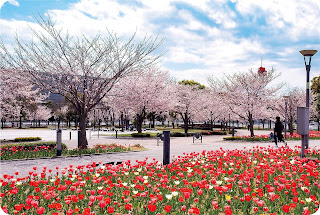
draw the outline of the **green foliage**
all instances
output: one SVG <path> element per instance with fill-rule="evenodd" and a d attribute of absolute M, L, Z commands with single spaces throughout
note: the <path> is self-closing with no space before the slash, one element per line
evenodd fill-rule
<path fill-rule="evenodd" d="M 233 137 L 225 137 L 222 139 L 227 140 L 243 140 L 243 138 L 239 136 L 235 136 Z"/>
<path fill-rule="evenodd" d="M 215 131 L 204 131 L 200 133 L 203 135 L 225 135 L 228 133 L 225 131 L 217 130 Z"/>
<path fill-rule="evenodd" d="M 179 132 L 174 132 L 170 133 L 170 136 L 173 137 L 179 137 L 192 136 L 193 134 L 194 133 L 189 133 L 186 135 L 185 133 Z"/>
<path fill-rule="evenodd" d="M 131 136 L 134 137 L 141 137 L 142 138 L 147 137 L 151 137 L 150 133 L 132 133 Z"/>
<path fill-rule="evenodd" d="M 270 141 L 270 138 L 266 136 L 256 136 L 252 137 L 244 136 L 246 137 L 242 136 L 236 136 L 232 137 L 225 137 L 222 139 L 227 140 L 239 140 L 244 141 L 255 142 L 259 141 L 257 142 L 264 141 Z"/>
<path fill-rule="evenodd" d="M 28 143 L 11 144 L 1 145 L 0 147 L 1 149 L 5 148 L 16 147 L 23 147 L 25 149 L 36 149 L 38 147 L 45 146 L 49 146 L 51 148 L 55 148 L 56 146 L 56 142 L 50 141 L 52 142 L 44 142 Z M 67 148 L 66 144 L 62 143 L 62 150 L 68 149 Z"/>
<path fill-rule="evenodd" d="M 197 86 L 199 90 L 200 89 L 205 89 L 205 85 L 200 84 L 200 83 L 193 80 L 184 80 L 177 82 L 181 85 L 184 85 Z"/>
<path fill-rule="evenodd" d="M 320 76 L 316 77 L 314 77 L 311 81 L 311 90 L 313 94 L 317 94 L 320 93 Z"/>
<path fill-rule="evenodd" d="M 36 141 L 43 140 L 39 137 L 18 137 L 20 138 L 16 138 L 15 137 L 14 142 L 27 142 Z"/>

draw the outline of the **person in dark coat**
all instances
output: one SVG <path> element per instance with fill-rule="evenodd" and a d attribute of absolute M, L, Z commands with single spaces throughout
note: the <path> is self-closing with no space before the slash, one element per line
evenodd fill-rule
<path fill-rule="evenodd" d="M 277 115 L 276 119 L 274 131 L 274 138 L 276 147 L 278 147 L 278 141 L 280 142 L 284 142 L 285 146 L 287 146 L 287 143 L 284 141 L 282 133 L 283 129 L 283 125 L 281 121 L 280 122 L 280 117 L 278 116 Z"/>

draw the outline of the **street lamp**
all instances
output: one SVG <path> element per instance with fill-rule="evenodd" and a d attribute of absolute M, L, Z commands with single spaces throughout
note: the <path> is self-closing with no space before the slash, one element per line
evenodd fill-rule
<path fill-rule="evenodd" d="M 312 56 L 316 54 L 319 51 L 315 50 L 301 50 L 300 53 L 304 56 L 304 60 L 306 71 L 306 107 L 309 108 L 309 82 L 310 76 L 311 60 Z M 302 136 L 302 142 L 304 142 L 306 147 L 307 148 L 308 148 L 309 142 L 309 134 L 307 134 Z M 305 148 L 303 147 L 303 143 L 302 145 L 303 154 L 302 152 L 303 156 L 304 154 Z M 309 57 L 309 61 L 307 65 L 306 58 L 307 57 Z M 307 125 L 309 124 L 309 119 L 305 119 L 308 120 Z"/>
<path fill-rule="evenodd" d="M 287 108 L 288 100 L 289 96 L 283 96 L 283 97 L 285 100 L 285 139 L 287 139 Z"/>

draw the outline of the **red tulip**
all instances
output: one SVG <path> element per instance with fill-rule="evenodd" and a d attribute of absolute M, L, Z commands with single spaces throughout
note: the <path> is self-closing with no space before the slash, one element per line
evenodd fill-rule
<path fill-rule="evenodd" d="M 99 203 L 100 208 L 105 208 L 106 206 L 107 205 L 105 201 L 101 200 Z"/>
<path fill-rule="evenodd" d="M 132 208 L 132 204 L 126 204 L 125 207 L 126 210 L 130 210 Z"/>
<path fill-rule="evenodd" d="M 151 212 L 153 212 L 157 209 L 156 205 L 150 204 L 149 203 L 148 208 Z"/>
<path fill-rule="evenodd" d="M 286 213 L 288 213 L 290 209 L 290 206 L 288 205 L 283 205 L 283 211 Z"/>
<path fill-rule="evenodd" d="M 184 204 L 182 207 L 181 205 L 181 210 L 184 211 L 186 211 L 186 206 Z"/>
<path fill-rule="evenodd" d="M 110 214 L 114 212 L 115 208 L 114 210 L 114 207 L 108 207 L 107 210 L 109 214 L 110 212 Z"/>
<path fill-rule="evenodd" d="M 166 205 L 164 208 L 167 213 L 169 213 L 170 212 L 172 207 L 170 205 Z"/>
<path fill-rule="evenodd" d="M 45 208 L 43 207 L 38 207 L 37 209 L 37 213 L 40 214 L 40 215 L 45 213 Z"/>

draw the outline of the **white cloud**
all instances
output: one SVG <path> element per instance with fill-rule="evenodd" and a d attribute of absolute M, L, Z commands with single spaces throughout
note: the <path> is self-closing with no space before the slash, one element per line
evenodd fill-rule
<path fill-rule="evenodd" d="M 130 2 L 125 3 L 115 0 L 81 0 L 65 10 L 52 10 L 46 11 L 59 28 L 67 29 L 71 34 L 82 35 L 93 35 L 105 32 L 105 27 L 120 34 L 131 35 L 136 31 L 138 38 L 146 34 L 155 36 L 159 33 L 160 38 L 165 37 L 166 39 L 161 48 L 168 51 L 161 59 L 164 65 L 184 64 L 194 64 L 195 68 L 190 68 L 180 71 L 173 67 L 168 69 L 178 78 L 194 79 L 204 84 L 207 76 L 211 74 L 220 76 L 224 73 L 228 74 L 241 71 L 246 71 L 251 68 L 256 69 L 260 66 L 260 56 L 264 57 L 264 65 L 268 68 L 274 67 L 280 71 L 287 71 L 278 80 L 288 80 L 291 84 L 304 85 L 301 80 L 306 74 L 288 61 L 296 58 L 298 50 L 308 48 L 320 48 L 320 44 L 313 44 L 307 43 L 298 45 L 289 43 L 305 37 L 314 37 L 320 36 L 320 4 L 318 0 L 307 2 L 300 0 L 275 0 L 271 1 L 261 0 L 234 0 L 236 11 L 227 6 L 228 0 L 199 1 L 191 0 L 163 0 L 159 1 L 139 0 L 137 4 Z M 10 40 L 16 31 L 20 35 L 31 37 L 28 24 L 34 24 L 22 21 L 0 19 L 0 28 L 8 30 L 1 33 L 1 37 Z M 262 24 L 267 33 L 263 35 L 255 34 L 244 35 L 241 28 L 243 26 L 257 25 L 259 17 L 267 22 Z M 282 48 L 281 42 L 274 47 L 272 43 L 280 39 L 285 40 L 289 47 Z M 179 9 L 175 6 L 179 3 L 188 4 L 194 11 L 183 6 Z M 195 11 L 208 19 L 204 20 L 195 15 Z M 240 18 L 246 19 L 247 23 L 239 23 Z M 11 4 L 18 4 L 18 1 L 10 0 Z M 178 23 L 171 21 L 179 19 Z M 198 66 L 202 65 L 200 70 Z"/>
<path fill-rule="evenodd" d="M 268 1 L 262 0 L 236 0 L 236 8 L 238 12 L 245 16 L 249 15 L 255 18 L 260 17 L 264 17 L 269 27 L 269 29 L 273 29 L 273 31 L 281 30 L 283 32 L 284 36 L 296 40 L 306 36 L 306 35 L 315 37 L 320 36 L 320 30 L 318 27 L 320 24 L 320 5 L 318 0 L 305 1 L 303 0 L 285 0 L 287 1 L 279 0 Z"/>
<path fill-rule="evenodd" d="M 0 0 L 0 11 L 2 7 L 6 2 L 7 2 L 11 4 L 12 5 L 16 6 L 20 6 L 18 1 L 14 0 Z"/>

